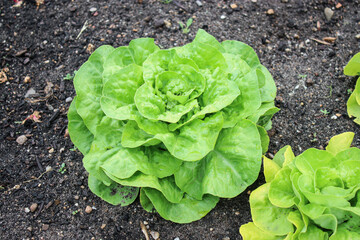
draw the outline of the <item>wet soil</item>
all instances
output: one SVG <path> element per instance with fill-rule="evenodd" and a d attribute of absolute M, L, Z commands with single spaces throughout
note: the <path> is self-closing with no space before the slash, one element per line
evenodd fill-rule
<path fill-rule="evenodd" d="M 87 176 L 82 164 L 82 155 L 74 149 L 69 137 L 65 136 L 67 121 L 66 115 L 70 98 L 75 95 L 72 81 L 63 79 L 68 74 L 72 75 L 89 57 L 89 44 L 98 47 L 104 44 L 109 44 L 115 47 L 126 45 L 135 37 L 153 37 L 162 48 L 184 45 L 192 40 L 198 28 L 203 28 L 219 40 L 232 39 L 247 43 L 255 49 L 261 61 L 272 73 L 278 89 L 276 105 L 282 110 L 274 116 L 268 155 L 270 156 L 283 146 L 289 144 L 297 155 L 309 147 L 325 148 L 327 142 L 333 135 L 347 131 L 355 132 L 354 146 L 360 147 L 360 128 L 346 114 L 346 103 L 350 91 L 354 88 L 356 79 L 342 75 L 343 68 L 352 55 L 360 50 L 360 40 L 355 37 L 360 31 L 360 2 L 356 0 L 343 1 L 321 0 L 304 1 L 296 0 L 243 1 L 199 0 L 202 6 L 194 1 L 173 1 L 167 4 L 157 0 L 104 0 L 93 1 L 47 0 L 37 8 L 35 1 L 26 0 L 19 8 L 12 7 L 13 1 L 5 0 L 0 2 L 0 67 L 5 70 L 8 80 L 0 85 L 0 235 L 2 239 L 145 239 L 140 227 L 140 221 L 147 221 L 148 231 L 157 231 L 162 239 L 241 239 L 238 230 L 241 225 L 251 220 L 247 194 L 265 181 L 261 173 L 257 182 L 235 199 L 223 199 L 205 218 L 190 224 L 176 224 L 164 220 L 157 214 L 147 213 L 140 205 L 139 200 L 127 207 L 112 206 L 92 194 L 87 187 Z M 178 21 L 186 22 L 191 16 L 194 20 L 189 34 L 182 34 Z M 23 120 L 37 110 L 41 117 L 39 123 L 29 120 L 22 124 Z M 326 20 L 324 13 L 326 6 L 334 10 L 331 20 Z M 335 37 L 335 42 L 328 44 L 318 43 L 325 37 Z M 28 140 L 20 146 L 15 139 L 24 134 Z M 92 213 L 85 213 L 86 206 L 93 206 Z M 27 212 L 35 202 L 38 207 L 32 212 Z M 31 88 L 36 94 L 26 96 Z M 80 32 L 85 24 L 86 29 Z"/>

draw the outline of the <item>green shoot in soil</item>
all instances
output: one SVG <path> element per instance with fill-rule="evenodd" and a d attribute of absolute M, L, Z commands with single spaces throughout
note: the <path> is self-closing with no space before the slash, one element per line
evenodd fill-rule
<path fill-rule="evenodd" d="M 62 163 L 59 170 L 57 171 L 60 172 L 62 174 L 64 174 L 66 171 L 65 167 L 65 163 Z"/>
<path fill-rule="evenodd" d="M 177 23 L 179 24 L 181 29 L 182 29 L 182 33 L 185 34 L 189 33 L 190 31 L 189 27 L 192 25 L 193 21 L 193 19 L 191 18 L 189 18 L 186 23 L 186 25 L 185 27 L 184 23 L 180 22 Z"/>
<path fill-rule="evenodd" d="M 327 115 L 331 112 L 327 111 L 327 109 L 320 109 L 320 113 L 321 112 L 325 115 Z"/>

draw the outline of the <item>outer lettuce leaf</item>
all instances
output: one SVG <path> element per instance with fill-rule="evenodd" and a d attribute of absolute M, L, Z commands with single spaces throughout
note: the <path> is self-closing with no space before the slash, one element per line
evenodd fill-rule
<path fill-rule="evenodd" d="M 353 92 L 348 100 L 347 105 L 347 111 L 349 116 L 351 117 L 355 117 L 354 122 L 358 124 L 360 124 L 360 77 L 357 81 L 355 88 Z M 354 56 L 353 56 L 344 69 L 344 74 L 349 76 L 353 76 L 360 75 L 360 53 L 358 53 Z"/>
<path fill-rule="evenodd" d="M 155 147 L 147 148 L 144 152 L 140 149 L 124 148 L 119 146 L 109 150 L 103 149 L 105 150 L 90 151 L 85 157 L 83 161 L 84 165 L 88 172 L 92 173 L 93 171 L 100 172 L 104 170 L 108 173 L 120 179 L 125 179 L 130 177 L 138 171 L 161 178 L 169 176 L 179 169 L 182 162 L 171 155 L 166 151 L 162 151 Z M 101 178 L 95 176 L 99 179 Z"/>
<path fill-rule="evenodd" d="M 131 41 L 127 47 L 123 46 L 115 49 L 106 59 L 106 61 L 104 64 L 104 74 L 103 72 L 104 84 L 108 79 L 114 73 L 119 71 L 122 68 L 130 64 L 136 64 L 140 66 L 142 65 L 144 61 L 150 54 L 159 50 L 159 47 L 154 44 L 154 39 L 148 38 L 138 38 L 140 39 L 135 39 Z"/>
<path fill-rule="evenodd" d="M 292 170 L 287 166 L 283 168 L 279 171 L 278 171 L 274 179 L 271 181 L 269 189 L 268 197 L 271 203 L 276 206 L 279 207 L 284 208 L 288 208 L 292 207 L 295 203 L 294 200 L 295 196 L 290 179 L 290 175 Z"/>
<path fill-rule="evenodd" d="M 107 172 L 106 172 L 112 180 L 122 185 L 138 187 L 155 189 L 160 192 L 166 200 L 172 203 L 179 203 L 182 201 L 184 193 L 176 186 L 174 181 L 173 176 L 167 177 L 161 179 L 151 175 L 146 175 L 138 172 L 131 177 L 126 179 L 120 179 L 114 176 Z"/>
<path fill-rule="evenodd" d="M 264 156 L 263 158 L 264 172 L 266 182 L 270 182 L 274 179 L 276 174 L 281 168 L 275 161 L 271 160 L 268 158 Z"/>
<path fill-rule="evenodd" d="M 83 155 L 87 154 L 89 151 L 94 137 L 92 133 L 89 131 L 80 115 L 77 113 L 75 105 L 76 100 L 76 96 L 73 101 L 70 105 L 68 113 L 68 127 L 71 139 L 74 144 L 79 150 Z"/>
<path fill-rule="evenodd" d="M 275 235 L 285 235 L 294 230 L 292 223 L 288 221 L 288 216 L 292 210 L 289 208 L 280 208 L 273 205 L 271 203 L 269 200 L 268 195 L 270 184 L 267 183 L 254 190 L 250 196 L 251 212 L 253 220 L 255 225 L 260 228 Z"/>
<path fill-rule="evenodd" d="M 173 221 L 180 223 L 188 223 L 199 219 L 205 216 L 216 205 L 220 198 L 210 195 L 205 195 L 201 201 L 194 199 L 189 196 L 185 194 L 184 198 L 178 203 L 172 203 L 167 200 L 160 192 L 154 189 L 150 188 L 142 188 L 148 198 L 151 202 L 159 214 L 165 219 Z M 148 205 L 144 206 L 148 208 Z"/>
<path fill-rule="evenodd" d="M 214 150 L 208 154 L 205 158 L 200 161 L 194 162 L 185 162 L 175 174 L 176 184 L 184 191 L 196 199 L 200 199 L 205 194 L 210 194 L 221 197 L 234 197 L 243 191 L 256 180 L 256 173 L 259 171 L 261 163 L 261 141 L 255 124 L 247 120 L 242 120 L 233 128 L 223 129 L 220 135 Z"/>
<path fill-rule="evenodd" d="M 270 73 L 263 65 L 259 65 L 256 72 L 257 74 L 259 87 L 260 89 L 260 93 L 262 101 L 263 102 L 272 102 L 276 95 L 276 86 Z"/>
<path fill-rule="evenodd" d="M 119 146 L 120 145 L 120 141 L 124 127 L 124 122 L 114 119 L 105 116 L 99 124 L 96 129 L 96 133 L 92 145 L 94 148 L 101 149 L 108 149 Z"/>
<path fill-rule="evenodd" d="M 256 67 L 261 64 L 255 52 L 251 47 L 244 43 L 232 40 L 227 40 L 222 42 L 223 47 L 227 53 L 231 53 L 235 55 L 240 55 L 241 59 L 243 59 L 251 68 Z"/>
<path fill-rule="evenodd" d="M 360 81 L 358 78 L 356 85 L 354 92 L 353 92 L 348 100 L 347 105 L 347 111 L 349 116 L 351 117 L 355 117 L 354 122 L 358 124 L 360 124 Z"/>
<path fill-rule="evenodd" d="M 114 49 L 112 46 L 104 45 L 95 50 L 87 62 L 82 65 L 76 74 L 74 80 L 74 86 L 77 94 L 76 103 L 76 110 L 83 120 L 86 126 L 90 131 L 91 133 L 95 134 L 96 126 L 100 123 L 101 119 L 105 116 L 101 109 L 100 102 L 100 98 L 102 94 L 102 87 L 103 83 L 102 79 L 103 65 L 106 58 Z"/>
<path fill-rule="evenodd" d="M 107 202 L 111 204 L 116 205 L 126 206 L 134 202 L 138 195 L 139 189 L 139 188 L 134 187 L 122 186 L 114 182 L 113 182 L 108 186 L 106 185 L 101 181 L 97 179 L 91 175 L 89 175 L 88 182 L 89 187 L 92 192 Z"/>
<path fill-rule="evenodd" d="M 352 132 L 347 132 L 343 133 L 333 137 L 329 142 L 327 148 L 326 146 L 326 151 L 331 153 L 334 155 L 349 148 L 352 142 L 354 137 L 354 133 Z"/>
<path fill-rule="evenodd" d="M 216 38 L 209 34 L 205 31 L 203 29 L 199 29 L 194 40 L 194 42 L 198 42 L 209 45 L 215 48 L 222 53 L 226 52 L 225 51 L 224 47 L 216 40 Z"/>
<path fill-rule="evenodd" d="M 344 74 L 349 76 L 353 76 L 360 75 L 360 52 L 359 52 L 351 58 L 347 65 L 345 66 L 344 70 Z"/>
<path fill-rule="evenodd" d="M 277 236 L 276 235 L 269 232 L 267 232 L 262 229 L 257 227 L 253 222 L 248 222 L 250 223 L 245 224 L 240 227 L 240 234 L 242 235 L 243 239 L 244 240 L 282 240 L 285 238 Z"/>

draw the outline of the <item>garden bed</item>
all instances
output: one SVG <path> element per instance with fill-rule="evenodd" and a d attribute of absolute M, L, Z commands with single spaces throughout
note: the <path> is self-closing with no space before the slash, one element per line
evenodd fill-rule
<path fill-rule="evenodd" d="M 217 206 L 204 218 L 191 224 L 176 224 L 162 219 L 159 215 L 146 212 L 140 205 L 139 200 L 127 207 L 112 206 L 91 193 L 87 186 L 87 174 L 82 165 L 82 154 L 74 149 L 70 139 L 66 134 L 67 122 L 66 114 L 75 92 L 71 78 L 73 74 L 87 59 L 94 48 L 107 44 L 117 47 L 128 44 L 132 39 L 140 37 L 152 37 L 159 46 L 166 48 L 183 45 L 192 41 L 199 27 L 204 29 L 221 41 L 228 39 L 239 40 L 252 46 L 259 56 L 261 63 L 267 67 L 273 76 L 278 89 L 276 104 L 281 110 L 273 117 L 273 129 L 269 131 L 270 144 L 267 156 L 271 157 L 284 145 L 290 144 L 296 155 L 310 147 L 323 148 L 332 136 L 347 131 L 355 131 L 354 146 L 360 147 L 360 128 L 346 114 L 346 102 L 357 78 L 344 76 L 342 70 L 348 61 L 360 48 L 360 21 L 358 9 L 359 1 L 316 1 L 214 1 L 173 1 L 167 4 L 157 0 L 129 1 L 64 1 L 60 0 L 46 1 L 37 7 L 34 1 L 26 1 L 19 7 L 12 7 L 14 1 L 0 2 L 1 15 L 0 22 L 0 66 L 8 80 L 0 84 L 0 194 L 0 235 L 12 239 L 92 239 L 145 239 L 139 222 L 145 223 L 148 232 L 158 232 L 161 239 L 241 239 L 238 230 L 241 225 L 250 221 L 249 192 L 265 182 L 262 172 L 256 183 L 236 198 L 230 199 L 221 199 Z M 184 34 L 180 28 L 178 22 L 185 22 L 190 18 L 194 18 L 188 34 Z M 329 21 L 324 13 L 325 7 L 333 8 L 334 13 Z M 36 110 L 40 116 L 36 115 L 22 122 Z"/>

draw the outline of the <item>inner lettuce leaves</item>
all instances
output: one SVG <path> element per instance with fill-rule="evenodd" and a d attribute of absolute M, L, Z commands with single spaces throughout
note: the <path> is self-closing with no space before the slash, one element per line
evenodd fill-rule
<path fill-rule="evenodd" d="M 126 46 L 115 48 L 106 45 L 99 47 L 81 67 L 74 78 L 74 86 L 77 94 L 70 106 L 68 113 L 68 127 L 70 136 L 74 144 L 84 156 L 83 163 L 89 175 L 89 187 L 92 192 L 111 204 L 124 206 L 132 203 L 140 192 L 140 201 L 145 210 L 150 211 L 154 209 L 164 218 L 179 223 L 187 223 L 200 219 L 215 207 L 220 198 L 231 198 L 237 196 L 257 179 L 261 165 L 261 157 L 267 150 L 270 141 L 266 131 L 271 128 L 271 118 L 278 110 L 274 105 L 276 86 L 269 72 L 260 62 L 254 50 L 249 46 L 238 41 L 228 40 L 220 43 L 212 36 L 203 30 L 199 30 L 193 42 L 181 47 L 166 49 L 160 49 L 151 38 L 141 38 L 133 40 Z M 349 168 L 350 163 L 341 169 Z"/>
<path fill-rule="evenodd" d="M 312 148 L 295 157 L 290 146 L 286 146 L 279 150 L 272 161 L 264 156 L 264 171 L 266 183 L 252 192 L 250 196 L 250 205 L 253 222 L 240 226 L 240 233 L 244 240 L 255 239 L 263 239 L 310 240 L 314 239 L 335 240 L 347 240 L 360 239 L 360 148 L 350 147 L 355 133 L 346 132 L 331 138 L 325 151 Z"/>
<path fill-rule="evenodd" d="M 351 117 L 355 117 L 354 122 L 360 125 L 360 77 L 357 80 L 355 88 L 349 98 L 347 104 L 347 111 L 349 116 Z M 360 76 L 360 56 L 360 52 L 359 52 L 351 58 L 347 65 L 345 66 L 344 70 L 344 74 L 350 76 Z"/>

